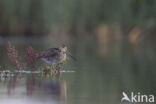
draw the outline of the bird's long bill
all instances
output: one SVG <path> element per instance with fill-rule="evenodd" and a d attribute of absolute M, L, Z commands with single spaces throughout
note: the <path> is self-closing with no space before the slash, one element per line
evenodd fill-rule
<path fill-rule="evenodd" d="M 67 52 L 67 55 L 71 57 L 74 61 L 78 60 L 69 53 L 71 52 Z"/>

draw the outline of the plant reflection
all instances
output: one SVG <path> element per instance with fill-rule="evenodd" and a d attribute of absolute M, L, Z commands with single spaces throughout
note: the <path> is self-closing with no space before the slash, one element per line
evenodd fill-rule
<path fill-rule="evenodd" d="M 11 94 L 12 96 L 14 92 L 16 87 L 17 87 L 18 81 L 21 77 L 21 74 L 17 73 L 16 75 L 15 73 L 15 77 L 14 75 L 12 79 L 11 77 L 8 83 L 8 93 L 9 97 Z"/>
<path fill-rule="evenodd" d="M 16 88 L 18 92 L 19 91 L 21 82 L 22 83 L 22 85 L 24 80 L 25 90 L 24 88 L 25 93 L 25 97 L 26 96 L 31 99 L 36 98 L 43 99 L 43 97 L 41 98 L 41 95 L 45 95 L 45 99 L 51 99 L 58 102 L 61 101 L 61 102 L 65 102 L 67 98 L 67 88 L 66 83 L 65 81 L 61 81 L 57 75 L 57 77 L 45 75 L 35 74 L 24 75 L 24 74 L 17 73 L 17 74 L 12 77 L 8 82 L 8 96 L 12 96 L 17 95 Z"/>

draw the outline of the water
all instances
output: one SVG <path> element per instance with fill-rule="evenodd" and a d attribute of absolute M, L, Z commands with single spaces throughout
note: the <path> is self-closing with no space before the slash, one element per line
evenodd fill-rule
<path fill-rule="evenodd" d="M 28 69 L 21 72 L 13 72 L 9 77 L 0 76 L 0 104 L 63 104 L 120 104 L 121 99 L 123 91 L 129 94 L 133 92 L 137 93 L 140 92 L 144 94 L 156 94 L 156 69 L 156 64 L 155 66 L 156 58 L 156 48 L 154 44 L 155 42 L 150 41 L 146 41 L 142 43 L 136 44 L 131 44 L 127 42 L 122 42 L 109 44 L 105 45 L 91 41 L 81 41 L 60 42 L 53 40 L 48 41 L 43 39 L 41 44 L 39 40 L 33 41 L 29 40 L 25 40 L 17 42 L 14 38 L 10 41 L 16 46 L 22 56 L 25 54 L 25 48 L 31 44 L 36 51 L 41 51 L 48 48 L 57 46 L 63 43 L 67 44 L 71 52 L 77 59 L 77 61 L 70 60 L 67 64 L 63 65 L 60 76 L 55 76 L 43 75 L 37 70 L 33 73 Z M 7 58 L 5 41 L 0 44 L 0 65 L 5 67 L 7 69 L 11 69 L 12 72 L 14 68 L 10 63 Z M 5 68 L 1 68 L 1 72 L 2 70 Z"/>

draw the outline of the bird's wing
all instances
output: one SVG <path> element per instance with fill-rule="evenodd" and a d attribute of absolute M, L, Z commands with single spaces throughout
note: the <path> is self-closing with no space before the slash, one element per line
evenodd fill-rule
<path fill-rule="evenodd" d="M 51 48 L 45 51 L 44 50 L 44 55 L 45 59 L 47 57 L 52 57 L 57 55 L 59 50 L 58 48 Z"/>
<path fill-rule="evenodd" d="M 52 48 L 48 49 L 37 54 L 39 55 L 36 57 L 40 58 L 38 59 L 43 58 L 55 55 L 58 51 L 58 48 Z"/>

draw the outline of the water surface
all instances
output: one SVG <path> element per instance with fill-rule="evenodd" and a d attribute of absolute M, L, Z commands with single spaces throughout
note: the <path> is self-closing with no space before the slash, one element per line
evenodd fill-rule
<path fill-rule="evenodd" d="M 70 52 L 78 59 L 75 61 L 69 60 L 66 64 L 62 66 L 62 71 L 60 76 L 56 76 L 52 77 L 48 75 L 44 75 L 37 73 L 14 73 L 10 76 L 7 77 L 3 76 L 0 77 L 0 96 L 1 104 L 64 104 L 119 104 L 121 100 L 122 94 L 123 91 L 129 94 L 131 92 L 140 92 L 144 94 L 156 94 L 156 79 L 156 64 L 155 66 L 156 58 L 156 51 L 155 42 L 150 41 L 146 41 L 142 43 L 137 44 L 133 44 L 126 42 L 120 43 L 115 43 L 104 45 L 94 41 L 79 41 L 61 42 L 54 40 L 48 40 L 44 39 L 36 40 L 32 40 L 26 39 L 18 41 L 15 39 L 11 39 L 12 44 L 16 46 L 21 56 L 25 54 L 25 50 L 30 44 L 38 52 L 49 48 L 58 46 L 63 43 L 68 45 Z M 10 63 L 7 58 L 6 49 L 6 40 L 0 43 L 0 65 L 12 71 L 15 69 Z M 1 72 L 2 70 L 5 68 L 1 68 Z M 29 69 L 25 70 L 29 72 Z"/>

